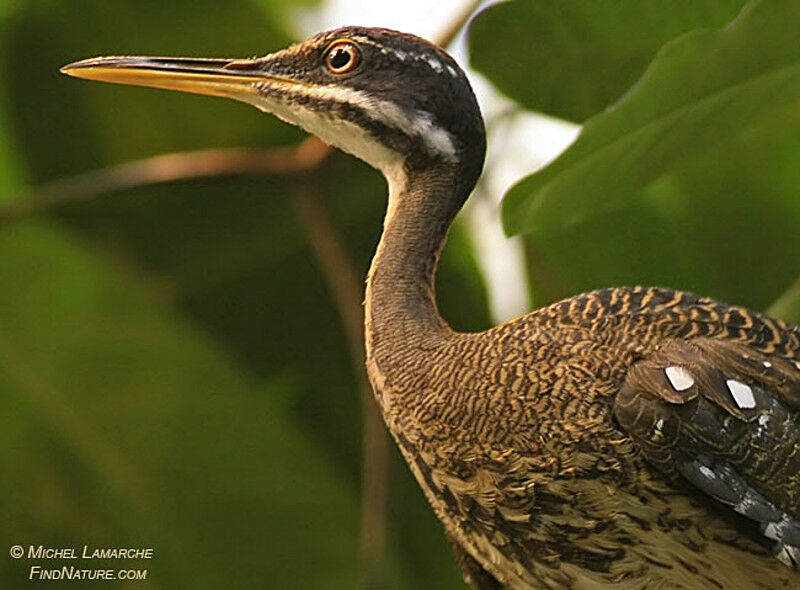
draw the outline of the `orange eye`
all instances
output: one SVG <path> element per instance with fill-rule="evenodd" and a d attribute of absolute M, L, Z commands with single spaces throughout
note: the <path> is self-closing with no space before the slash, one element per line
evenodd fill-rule
<path fill-rule="evenodd" d="M 325 62 L 329 70 L 335 74 L 341 74 L 349 72 L 356 68 L 359 64 L 361 59 L 361 55 L 357 46 L 350 42 L 346 41 L 340 41 L 332 45 L 327 51 L 325 58 Z"/>

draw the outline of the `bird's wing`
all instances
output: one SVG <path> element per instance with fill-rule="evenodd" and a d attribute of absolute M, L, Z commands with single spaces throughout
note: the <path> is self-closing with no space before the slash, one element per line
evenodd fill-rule
<path fill-rule="evenodd" d="M 698 338 L 690 341 L 672 340 L 647 358 L 632 366 L 615 401 L 615 414 L 621 426 L 627 431 L 649 461 L 668 475 L 680 475 L 708 495 L 760 525 L 762 535 L 776 542 L 776 555 L 795 569 L 800 566 L 800 365 L 794 361 L 757 351 L 745 344 L 710 338 Z"/>

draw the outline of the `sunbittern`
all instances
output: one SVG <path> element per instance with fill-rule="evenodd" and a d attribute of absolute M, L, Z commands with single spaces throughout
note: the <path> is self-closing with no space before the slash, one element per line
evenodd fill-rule
<path fill-rule="evenodd" d="M 231 97 L 257 106 L 368 162 L 384 173 L 390 190 L 384 229 L 368 275 L 365 314 L 367 369 L 385 421 L 449 536 L 467 580 L 479 588 L 800 588 L 800 330 L 779 320 L 687 293 L 657 288 L 613 288 L 579 295 L 480 333 L 455 333 L 438 314 L 434 292 L 434 271 L 447 229 L 476 183 L 484 161 L 485 139 L 482 117 L 465 74 L 447 53 L 418 37 L 383 29 L 348 27 L 318 35 L 282 51 L 254 59 L 104 57 L 73 63 L 62 70 L 77 77 Z"/>

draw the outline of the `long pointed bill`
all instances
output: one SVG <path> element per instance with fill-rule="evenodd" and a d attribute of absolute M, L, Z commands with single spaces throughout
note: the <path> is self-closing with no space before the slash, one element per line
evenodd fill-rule
<path fill-rule="evenodd" d="M 357 156 L 392 177 L 397 176 L 401 156 L 383 143 L 367 128 L 337 113 L 335 106 L 345 104 L 367 120 L 371 120 L 373 111 L 388 117 L 388 123 L 404 133 L 418 134 L 421 126 L 393 103 L 374 99 L 364 92 L 341 85 L 318 84 L 304 79 L 302 66 L 296 79 L 291 73 L 294 54 L 291 50 L 252 59 L 212 59 L 128 56 L 122 57 L 101 57 L 84 60 L 62 67 L 61 72 L 75 77 L 107 82 L 150 87 L 232 98 L 252 105 L 317 136 L 325 142 Z M 452 148 L 449 135 L 446 142 Z"/>
<path fill-rule="evenodd" d="M 100 81 L 173 90 L 232 98 L 249 102 L 258 94 L 257 83 L 267 81 L 274 84 L 295 85 L 299 83 L 287 78 L 270 75 L 264 71 L 265 60 L 255 59 L 213 59 L 129 56 L 119 57 L 114 56 L 93 58 L 72 63 L 61 68 L 61 72 L 74 77 Z"/>

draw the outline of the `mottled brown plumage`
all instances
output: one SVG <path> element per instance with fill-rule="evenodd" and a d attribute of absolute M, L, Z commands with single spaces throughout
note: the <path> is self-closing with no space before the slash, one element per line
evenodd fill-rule
<path fill-rule="evenodd" d="M 669 290 L 637 287 L 604 290 L 577 296 L 480 334 L 443 333 L 436 346 L 416 355 L 396 350 L 404 377 L 395 384 L 382 383 L 393 400 L 383 405 L 390 428 L 449 533 L 495 575 L 481 582 L 472 575 L 477 587 L 491 588 L 498 580 L 515 587 L 556 588 L 790 588 L 800 584 L 800 576 L 771 557 L 773 543 L 728 507 L 715 505 L 680 477 L 673 454 L 701 455 L 730 464 L 752 487 L 795 520 L 799 514 L 800 418 L 796 409 L 800 372 L 794 364 L 800 345 L 800 332 L 784 323 L 700 297 Z M 685 361 L 693 370 L 699 357 L 754 385 L 769 387 L 764 405 L 743 415 L 725 399 L 697 392 L 685 405 L 679 400 L 666 401 L 640 377 L 655 363 L 658 368 Z M 653 428 L 659 415 L 665 415 L 664 437 L 653 442 Z M 769 431 L 759 431 L 756 415 L 770 415 Z M 719 431 L 701 432 L 707 421 L 719 423 Z"/>
<path fill-rule="evenodd" d="M 367 281 L 365 316 L 368 373 L 386 423 L 449 536 L 464 575 L 476 588 L 601 589 L 800 588 L 800 333 L 797 328 L 743 309 L 678 291 L 642 287 L 609 289 L 576 296 L 479 334 L 451 331 L 437 311 L 433 287 L 436 262 L 448 227 L 479 177 L 485 146 L 482 118 L 466 78 L 450 56 L 419 38 L 382 29 L 350 27 L 318 35 L 286 50 L 253 60 L 194 60 L 167 58 L 100 58 L 71 65 L 64 71 L 77 76 L 227 96 L 246 101 L 303 127 L 381 169 L 389 183 L 389 202 L 384 229 Z"/>

